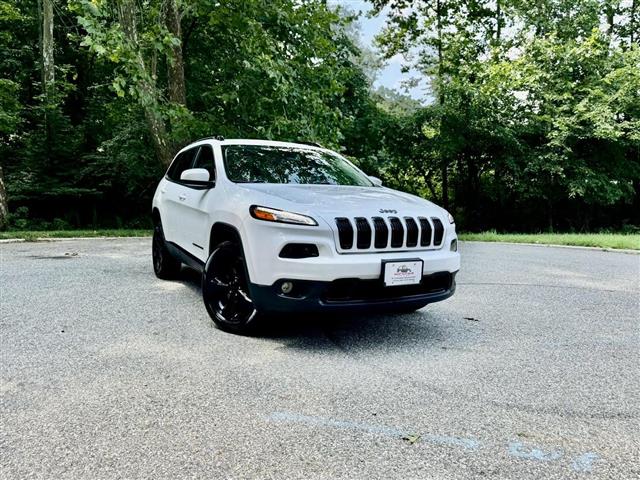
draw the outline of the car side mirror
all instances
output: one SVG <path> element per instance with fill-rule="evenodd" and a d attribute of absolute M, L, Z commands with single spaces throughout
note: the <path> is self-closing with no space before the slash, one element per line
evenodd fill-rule
<path fill-rule="evenodd" d="M 368 176 L 369 180 L 377 187 L 381 187 L 383 184 L 382 180 L 380 178 L 373 176 Z"/>
<path fill-rule="evenodd" d="M 180 181 L 190 186 L 200 187 L 205 188 L 210 188 L 214 186 L 215 182 L 210 181 L 210 175 L 208 170 L 201 168 L 191 168 L 183 171 L 180 176 Z"/>

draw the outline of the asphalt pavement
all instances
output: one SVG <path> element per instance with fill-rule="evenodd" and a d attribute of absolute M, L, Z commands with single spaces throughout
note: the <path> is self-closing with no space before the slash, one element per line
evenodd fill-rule
<path fill-rule="evenodd" d="M 152 273 L 149 238 L 2 244 L 0 248 L 0 478 L 93 479 L 119 478 L 448 479 L 625 479 L 640 478 L 640 255 L 580 249 L 473 243 L 461 243 L 462 267 L 455 296 L 406 316 L 299 317 L 275 321 L 261 338 L 228 335 L 213 326 L 201 301 L 198 275 L 186 268 L 180 281 L 159 281 Z"/>

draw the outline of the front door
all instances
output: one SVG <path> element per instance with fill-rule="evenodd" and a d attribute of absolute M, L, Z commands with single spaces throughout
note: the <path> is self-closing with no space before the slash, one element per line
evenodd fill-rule
<path fill-rule="evenodd" d="M 162 215 L 163 229 L 166 240 L 184 248 L 180 237 L 183 229 L 182 220 L 182 205 L 186 199 L 187 187 L 180 183 L 180 177 L 183 171 L 190 168 L 198 151 L 199 146 L 185 151 L 179 154 L 172 164 L 167 174 L 167 179 L 169 180 L 161 191 L 165 211 Z"/>
<path fill-rule="evenodd" d="M 216 187 L 205 189 L 194 187 L 184 186 L 183 197 L 181 203 L 180 220 L 182 232 L 181 237 L 182 241 L 181 246 L 191 254 L 206 263 L 208 255 L 207 249 L 209 232 L 208 225 L 210 202 L 212 196 L 216 194 Z M 212 146 L 203 144 L 196 156 L 191 168 L 203 168 L 209 171 L 209 180 L 215 182 L 216 174 Z"/>

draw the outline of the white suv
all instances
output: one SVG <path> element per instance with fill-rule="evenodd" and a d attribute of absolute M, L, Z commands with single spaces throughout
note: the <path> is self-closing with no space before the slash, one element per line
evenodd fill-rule
<path fill-rule="evenodd" d="M 266 313 L 312 311 L 410 311 L 447 298 L 455 292 L 455 277 L 460 265 L 454 221 L 447 211 L 419 197 L 382 187 L 378 178 L 368 176 L 339 154 L 313 144 L 252 140 L 226 140 L 216 137 L 199 140 L 179 152 L 158 187 L 153 200 L 153 263 L 156 276 L 165 279 L 174 278 L 184 263 L 202 272 L 202 294 L 207 311 L 219 328 L 236 333 L 247 333 Z"/>

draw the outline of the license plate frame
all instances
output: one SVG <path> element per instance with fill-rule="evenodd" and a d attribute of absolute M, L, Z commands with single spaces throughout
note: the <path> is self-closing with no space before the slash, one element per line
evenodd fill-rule
<path fill-rule="evenodd" d="M 421 283 L 423 274 L 424 262 L 422 259 L 412 258 L 404 259 L 382 260 L 381 279 L 385 287 L 390 287 L 412 285 L 416 285 Z"/>

